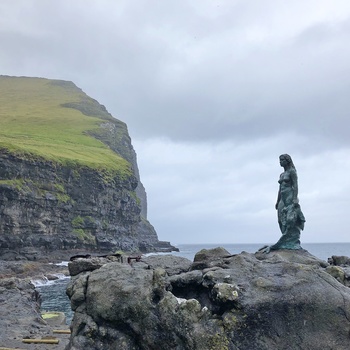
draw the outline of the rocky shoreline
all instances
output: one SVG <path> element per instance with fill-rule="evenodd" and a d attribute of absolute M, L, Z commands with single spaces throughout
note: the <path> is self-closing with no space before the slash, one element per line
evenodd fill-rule
<path fill-rule="evenodd" d="M 265 350 L 270 349 L 348 349 L 350 342 L 350 258 L 333 256 L 328 262 L 318 259 L 304 250 L 293 251 L 281 250 L 267 254 L 257 253 L 244 253 L 232 255 L 222 248 L 198 251 L 193 262 L 187 259 L 170 255 L 157 255 L 122 261 L 114 255 L 101 257 L 77 258 L 66 267 L 45 262 L 23 261 L 0 261 L 0 348 L 75 350 L 86 349 L 130 349 L 141 350 L 161 348 L 166 343 L 169 349 Z M 67 289 L 75 313 L 71 326 L 72 334 L 53 334 L 54 329 L 69 329 L 68 325 L 43 318 L 40 311 L 40 297 L 30 281 L 34 279 L 53 278 L 57 274 L 71 274 L 71 281 Z M 61 341 L 56 345 L 34 344 L 22 344 L 22 338 L 43 338 L 54 337 Z"/>
<path fill-rule="evenodd" d="M 26 249 L 21 251 L 9 251 L 8 260 L 0 259 L 0 347 L 26 349 L 50 349 L 63 350 L 68 343 L 69 335 L 63 334 L 53 334 L 54 329 L 68 330 L 69 326 L 62 317 L 46 319 L 43 319 L 40 309 L 41 299 L 39 294 L 33 282 L 43 282 L 58 279 L 60 275 L 69 276 L 68 266 L 59 263 L 63 261 L 68 262 L 72 256 L 98 256 L 98 253 L 93 253 L 78 249 L 52 252 L 50 255 L 43 254 L 34 249 Z M 59 345 L 31 344 L 23 344 L 22 338 L 44 338 L 46 337 L 54 337 L 60 340 Z M 124 253 L 124 260 L 126 264 L 128 255 L 138 257 L 141 253 L 130 254 Z M 9 259 L 14 256 L 17 260 Z"/>
<path fill-rule="evenodd" d="M 41 302 L 39 293 L 36 290 L 32 280 L 56 279 L 56 274 L 68 274 L 67 267 L 50 264 L 46 262 L 20 261 L 6 261 L 0 260 L 0 312 L 1 316 L 0 321 L 0 347 L 27 349 L 52 349 L 52 345 L 39 344 L 25 344 L 21 341 L 25 338 L 30 339 L 36 338 L 54 337 L 60 340 L 59 344 L 53 347 L 58 350 L 63 350 L 67 344 L 68 340 L 68 335 L 57 335 L 53 333 L 53 329 L 69 329 L 62 318 L 53 318 L 44 320 L 41 314 L 40 307 Z"/>
<path fill-rule="evenodd" d="M 269 253 L 245 253 L 232 255 L 222 248 L 199 251 L 192 262 L 187 259 L 173 256 L 150 256 L 128 264 L 98 259 L 79 259 L 68 264 L 72 278 L 67 290 L 75 314 L 71 325 L 72 333 L 67 350 L 110 350 L 114 349 L 129 350 L 147 350 L 164 348 L 182 350 L 265 350 L 278 349 L 301 350 L 347 350 L 350 344 L 350 297 L 348 265 L 347 257 L 335 257 L 329 262 L 318 259 L 304 250 L 280 250 Z"/>

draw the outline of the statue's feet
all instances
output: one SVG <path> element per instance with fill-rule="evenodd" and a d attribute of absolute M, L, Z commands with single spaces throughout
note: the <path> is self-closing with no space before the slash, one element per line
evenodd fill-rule
<path fill-rule="evenodd" d="M 271 248 L 272 247 L 267 245 L 265 246 L 261 248 L 260 248 L 258 252 L 264 253 L 266 254 L 270 253 Z"/>

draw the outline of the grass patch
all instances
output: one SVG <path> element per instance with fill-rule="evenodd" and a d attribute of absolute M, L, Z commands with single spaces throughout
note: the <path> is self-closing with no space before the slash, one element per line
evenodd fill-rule
<path fill-rule="evenodd" d="M 99 130 L 99 125 L 108 119 L 108 113 L 99 107 L 98 103 L 92 99 L 71 83 L 38 78 L 10 77 L 0 76 L 0 150 L 6 150 L 20 157 L 49 160 L 66 166 L 75 167 L 83 166 L 104 171 L 108 173 L 117 174 L 124 177 L 131 174 L 130 165 L 127 161 L 111 150 L 102 142 L 88 135 Z M 81 106 L 86 104 L 94 116 L 85 115 L 83 110 L 72 106 Z M 114 120 L 110 116 L 109 120 Z"/>
<path fill-rule="evenodd" d="M 70 196 L 66 194 L 62 193 L 56 193 L 56 197 L 58 201 L 63 203 L 67 203 L 71 201 L 72 201 Z"/>
<path fill-rule="evenodd" d="M 60 192 L 65 193 L 65 189 L 63 184 L 54 183 L 56 184 L 53 185 L 56 190 L 56 191 Z"/>
<path fill-rule="evenodd" d="M 6 180 L 0 180 L 0 186 L 3 185 L 11 186 L 12 187 L 20 191 L 23 187 L 25 183 L 23 179 L 10 179 Z"/>
<path fill-rule="evenodd" d="M 87 232 L 82 229 L 74 229 L 72 233 L 81 241 L 90 244 L 96 244 L 96 238 L 89 232 Z"/>
<path fill-rule="evenodd" d="M 64 203 L 73 202 L 72 198 L 67 194 L 63 185 L 61 184 L 56 184 L 42 183 L 33 181 L 26 179 L 19 178 L 17 179 L 0 179 L 0 186 L 2 185 L 9 186 L 18 191 L 22 193 L 27 193 L 31 192 L 41 197 L 45 197 L 49 192 L 56 197 L 58 201 Z"/>
<path fill-rule="evenodd" d="M 83 226 L 84 224 L 84 219 L 80 216 L 75 217 L 72 221 L 72 224 L 73 228 L 79 228 Z"/>
<path fill-rule="evenodd" d="M 58 201 L 63 203 L 67 203 L 71 201 L 72 201 L 71 197 L 67 194 L 65 189 L 63 185 L 59 183 L 57 183 L 53 185 L 53 186 L 55 190 L 55 195 Z"/>

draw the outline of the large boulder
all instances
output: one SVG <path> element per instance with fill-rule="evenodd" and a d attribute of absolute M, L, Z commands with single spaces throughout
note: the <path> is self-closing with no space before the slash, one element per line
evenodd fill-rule
<path fill-rule="evenodd" d="M 67 290 L 75 313 L 72 324 L 72 334 L 67 350 L 108 349 L 202 349 L 260 350 L 283 349 L 344 350 L 350 347 L 350 290 L 336 279 L 330 272 L 328 263 L 316 258 L 304 250 L 292 251 L 285 250 L 253 254 L 245 253 L 230 255 L 218 248 L 216 257 L 214 251 L 198 254 L 195 262 L 190 266 L 187 259 L 173 257 L 174 265 L 182 267 L 175 271 L 169 256 L 143 259 L 139 262 L 124 264 L 116 262 L 108 263 L 93 271 L 84 271 L 73 278 Z"/>

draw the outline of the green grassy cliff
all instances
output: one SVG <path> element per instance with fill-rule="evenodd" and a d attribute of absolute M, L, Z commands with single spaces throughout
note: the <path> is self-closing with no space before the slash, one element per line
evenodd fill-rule
<path fill-rule="evenodd" d="M 102 108 L 96 108 L 96 101 L 90 98 L 72 83 L 38 78 L 14 77 L 0 76 L 0 149 L 7 150 L 19 156 L 32 157 L 37 157 L 56 162 L 63 165 L 77 166 L 85 166 L 96 169 L 111 170 L 123 175 L 130 174 L 130 166 L 128 162 L 100 141 L 89 135 L 93 132 L 97 133 L 102 120 L 114 119 Z"/>

